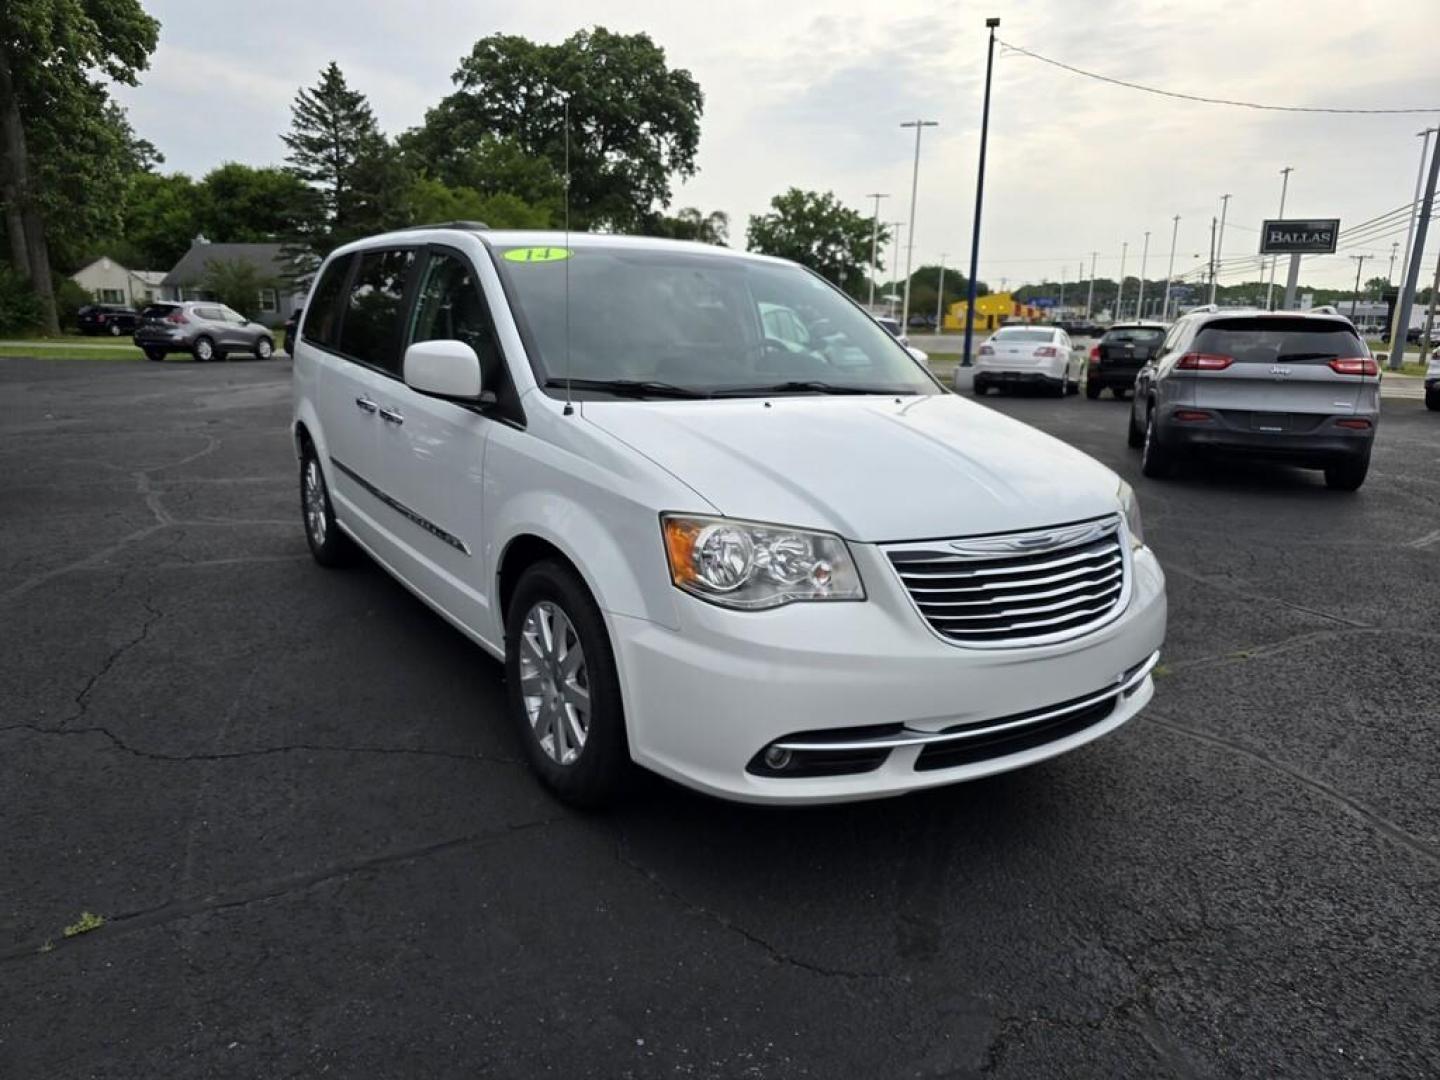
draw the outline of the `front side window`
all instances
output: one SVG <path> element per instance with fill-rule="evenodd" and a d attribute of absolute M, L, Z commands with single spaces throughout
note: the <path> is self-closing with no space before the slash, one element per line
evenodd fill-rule
<path fill-rule="evenodd" d="M 503 379 L 502 361 L 481 287 L 468 260 L 446 253 L 431 254 L 419 287 L 406 344 L 434 340 L 458 340 L 470 345 L 480 359 L 483 384 L 492 389 Z"/>
<path fill-rule="evenodd" d="M 302 338 L 313 343 L 330 348 L 337 347 L 341 308 L 340 299 L 355 255 L 345 255 L 333 259 L 327 264 L 315 288 L 303 326 Z"/>
<path fill-rule="evenodd" d="M 400 316 L 407 278 L 415 257 L 413 249 L 363 252 L 345 305 L 339 348 L 346 355 L 366 364 L 399 373 Z"/>
<path fill-rule="evenodd" d="M 245 324 L 249 321 L 242 315 L 228 307 L 222 307 L 221 312 L 225 321 L 241 325 Z"/>
<path fill-rule="evenodd" d="M 891 335 L 829 283 L 798 266 L 673 249 L 588 245 L 574 249 L 498 248 L 497 266 L 535 362 L 540 383 L 561 382 L 566 374 L 593 383 L 656 383 L 697 395 L 777 392 L 940 393 L 938 386 Z"/>

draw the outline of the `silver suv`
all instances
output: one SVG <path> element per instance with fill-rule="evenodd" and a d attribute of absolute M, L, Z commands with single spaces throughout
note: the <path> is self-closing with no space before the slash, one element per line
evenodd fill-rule
<path fill-rule="evenodd" d="M 273 332 L 262 324 L 252 321 L 225 305 L 208 301 L 154 302 L 142 310 L 140 323 L 133 336 L 134 342 L 151 361 L 161 361 L 171 352 L 188 352 L 198 361 L 223 360 L 231 352 L 251 353 L 261 360 L 270 359 L 274 350 Z"/>
<path fill-rule="evenodd" d="M 1276 312 L 1227 313 L 1212 308 L 1187 314 L 1171 327 L 1158 351 L 1138 373 L 1129 424 L 1129 445 L 1143 449 L 1142 471 L 1149 477 L 1166 477 L 1181 458 L 1205 452 L 1271 460 L 1324 470 L 1327 487 L 1356 491 L 1365 479 L 1379 416 L 1379 367 L 1350 321 L 1336 314 Z"/>

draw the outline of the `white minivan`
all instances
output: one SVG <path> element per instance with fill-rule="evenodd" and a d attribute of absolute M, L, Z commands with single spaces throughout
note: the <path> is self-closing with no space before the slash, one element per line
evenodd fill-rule
<path fill-rule="evenodd" d="M 294 428 L 306 535 L 317 562 L 332 567 L 359 548 L 505 666 L 509 707 L 521 744 L 540 779 L 562 798 L 591 806 L 622 794 L 635 764 L 716 796 L 761 803 L 816 803 L 896 794 L 1010 770 L 1066 752 L 1121 726 L 1148 702 L 1167 617 L 1163 574 L 1145 540 L 1133 492 L 1113 472 L 1068 445 L 946 391 L 875 320 L 822 278 L 792 263 L 706 245 L 601 235 L 495 231 L 456 225 L 394 232 L 338 248 L 317 274 L 294 351 Z"/>

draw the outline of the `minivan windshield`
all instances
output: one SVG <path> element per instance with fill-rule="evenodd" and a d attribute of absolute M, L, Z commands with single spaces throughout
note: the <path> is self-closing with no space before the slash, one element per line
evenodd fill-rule
<path fill-rule="evenodd" d="M 747 396 L 773 393 L 932 394 L 943 392 L 896 340 L 825 280 L 797 266 L 672 249 L 587 244 L 573 248 L 497 247 L 497 265 L 543 384 L 557 389 L 569 376 L 577 391 L 645 397 Z"/>

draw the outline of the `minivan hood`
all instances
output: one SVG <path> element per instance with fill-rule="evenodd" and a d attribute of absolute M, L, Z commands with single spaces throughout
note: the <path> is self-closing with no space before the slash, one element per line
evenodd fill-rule
<path fill-rule="evenodd" d="M 1117 511 L 1117 475 L 1080 451 L 990 409 L 946 394 L 920 397 L 858 396 L 779 396 L 767 399 L 672 401 L 586 401 L 581 408 L 587 420 L 671 473 L 727 516 L 827 530 L 859 542 L 891 542 L 992 533 L 1048 526 Z"/>

